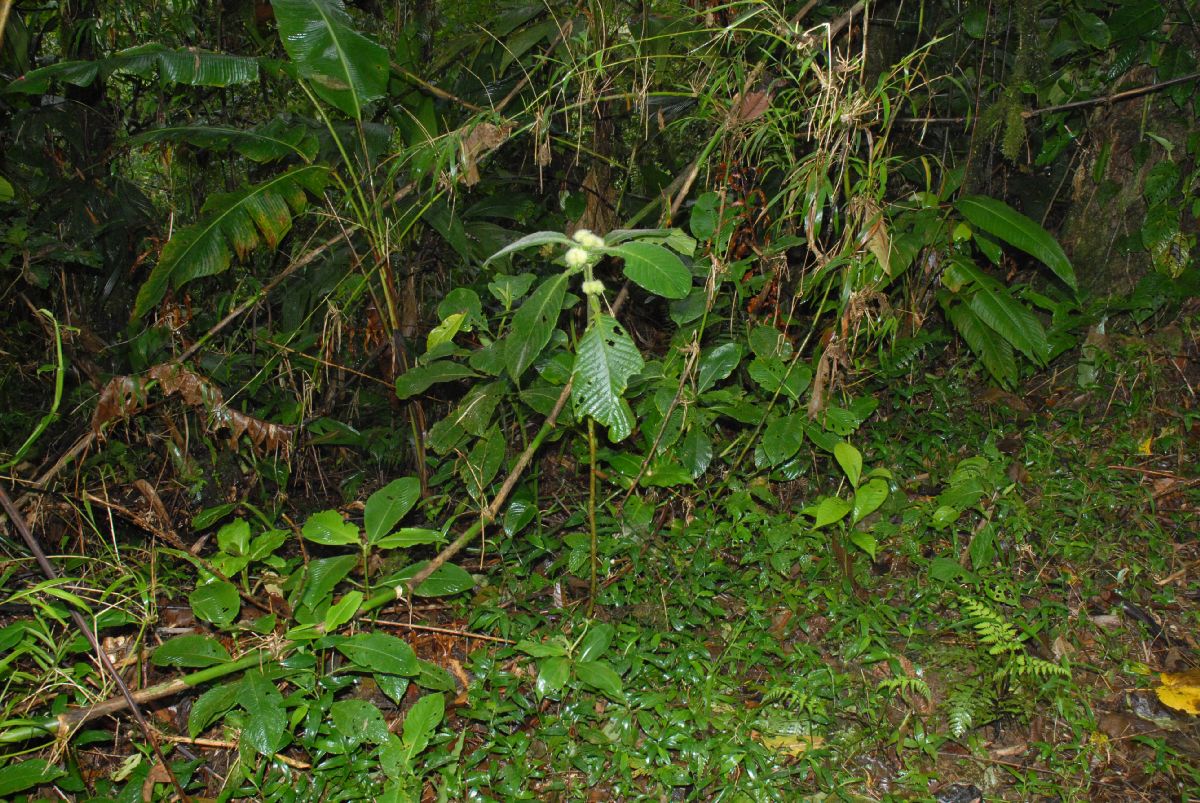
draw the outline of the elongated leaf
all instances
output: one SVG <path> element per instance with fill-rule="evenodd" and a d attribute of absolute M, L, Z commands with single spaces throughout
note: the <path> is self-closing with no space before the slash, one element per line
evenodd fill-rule
<path fill-rule="evenodd" d="M 396 392 L 399 399 L 404 400 L 422 393 L 434 384 L 478 377 L 480 375 L 468 367 L 448 360 L 439 360 L 423 366 L 414 366 L 396 379 Z"/>
<path fill-rule="evenodd" d="M 320 98 L 357 120 L 361 120 L 364 106 L 385 95 L 388 78 L 388 54 L 383 47 L 354 30 L 352 21 L 340 0 L 273 0 L 272 4 L 284 48 Z"/>
<path fill-rule="evenodd" d="M 862 455 L 853 445 L 841 440 L 834 448 L 834 454 L 835 458 L 847 476 L 852 486 L 857 487 L 861 476 L 862 462 Z"/>
<path fill-rule="evenodd" d="M 634 421 L 633 414 L 623 396 L 630 378 L 641 371 L 644 363 L 640 353 L 633 341 L 614 318 L 602 314 L 593 322 L 579 342 L 573 374 L 574 380 L 572 395 L 576 409 L 609 429 L 609 438 L 618 443 L 631 433 Z"/>
<path fill-rule="evenodd" d="M 670 299 L 680 299 L 687 296 L 692 286 L 692 277 L 689 270 L 674 253 L 659 245 L 637 241 L 606 249 L 607 253 L 624 258 L 624 272 L 627 277 L 651 293 Z"/>
<path fill-rule="evenodd" d="M 601 692 L 610 698 L 618 701 L 623 698 L 622 682 L 620 677 L 617 673 L 607 662 L 599 661 L 580 661 L 575 666 L 575 672 L 581 682 Z"/>
<path fill-rule="evenodd" d="M 0 795 L 6 796 L 23 791 L 35 786 L 49 783 L 66 774 L 64 770 L 42 759 L 36 758 L 18 762 L 0 769 Z"/>
<path fill-rule="evenodd" d="M 169 282 L 176 287 L 198 278 L 219 273 L 228 268 L 234 251 L 242 259 L 259 245 L 261 239 L 274 248 L 290 230 L 293 214 L 302 211 L 307 203 L 307 194 L 318 194 L 327 177 L 325 167 L 311 166 L 289 171 L 250 188 L 236 192 L 213 195 L 205 204 L 206 219 L 196 224 L 180 229 L 163 248 L 159 261 L 139 291 L 132 317 L 139 318 L 161 300 Z"/>
<path fill-rule="evenodd" d="M 136 145 L 161 141 L 185 142 L 200 147 L 211 149 L 229 147 L 252 161 L 263 163 L 284 159 L 290 156 L 297 156 L 306 162 L 311 162 L 317 155 L 318 142 L 314 134 L 304 126 L 290 124 L 280 119 L 276 119 L 251 131 L 224 126 L 181 125 L 152 129 L 132 138 L 129 143 Z"/>
<path fill-rule="evenodd" d="M 158 647 L 152 655 L 152 663 L 157 666 L 205 667 L 229 661 L 231 657 L 225 647 L 212 637 L 198 634 L 185 634 L 171 639 Z"/>
<path fill-rule="evenodd" d="M 564 273 L 549 277 L 529 296 L 513 316 L 510 332 L 505 341 L 505 365 L 513 380 L 519 382 L 520 377 L 546 346 L 558 321 L 566 291 L 568 275 Z"/>
<path fill-rule="evenodd" d="M 97 78 L 126 73 L 149 79 L 157 75 L 165 82 L 197 86 L 223 87 L 257 81 L 260 63 L 255 58 L 208 52 L 190 48 L 172 49 L 156 43 L 148 43 L 114 53 L 105 59 L 93 61 L 66 61 L 33 70 L 6 86 L 4 91 L 34 94 L 47 92 L 53 80 L 80 86 L 90 86 Z"/>
<path fill-rule="evenodd" d="M 443 719 L 445 704 L 443 694 L 430 694 L 421 698 L 409 709 L 402 727 L 402 741 L 404 745 L 407 761 L 411 766 L 411 761 L 427 747 L 432 734 Z"/>
<path fill-rule="evenodd" d="M 241 681 L 217 686 L 208 690 L 198 697 L 192 706 L 188 716 L 188 735 L 194 738 L 209 727 L 213 722 L 236 704 Z"/>
<path fill-rule="evenodd" d="M 1058 242 L 1043 228 L 1031 219 L 1013 209 L 1002 201 L 984 196 L 972 196 L 959 200 L 955 205 L 956 209 L 974 226 L 1031 255 L 1046 265 L 1065 283 L 1074 291 L 1077 287 L 1074 270 Z"/>
<path fill-rule="evenodd" d="M 947 314 L 951 322 L 972 351 L 979 357 L 985 368 L 1001 385 L 1011 388 L 1016 383 L 1017 369 L 1012 346 L 991 328 L 982 322 L 971 308 L 961 303 L 954 303 L 949 306 Z"/>
<path fill-rule="evenodd" d="M 392 675 L 413 676 L 418 672 L 417 658 L 409 644 L 397 637 L 382 633 L 360 633 L 337 645 L 337 650 L 344 655 L 358 668 Z"/>
<path fill-rule="evenodd" d="M 701 355 L 697 374 L 696 393 L 702 393 L 712 387 L 718 382 L 728 377 L 737 366 L 742 356 L 742 349 L 737 343 L 724 343 L 706 350 Z"/>
<path fill-rule="evenodd" d="M 413 507 L 420 496 L 421 486 L 419 479 L 412 477 L 405 477 L 393 481 L 372 494 L 364 506 L 364 527 L 368 544 L 377 544 Z"/>
<path fill-rule="evenodd" d="M 244 677 L 238 688 L 236 701 L 248 712 L 241 736 L 254 750 L 263 755 L 272 755 L 282 747 L 287 718 L 282 696 L 271 681 L 265 678 L 259 670 L 250 670 Z"/>
<path fill-rule="evenodd" d="M 558 232 L 548 231 L 540 231 L 519 238 L 493 254 L 484 261 L 484 266 L 493 261 L 507 255 L 523 249 L 552 243 L 572 246 L 576 243 L 568 237 Z"/>
<path fill-rule="evenodd" d="M 1033 313 L 1009 294 L 1007 289 L 968 262 L 956 260 L 955 267 L 970 278 L 974 286 L 967 303 L 980 319 L 1032 361 L 1043 366 L 1050 351 L 1044 328 Z"/>

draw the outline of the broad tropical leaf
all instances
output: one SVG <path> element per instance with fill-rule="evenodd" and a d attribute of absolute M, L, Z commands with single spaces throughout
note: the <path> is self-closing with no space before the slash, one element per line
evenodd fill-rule
<path fill-rule="evenodd" d="M 364 528 L 368 544 L 377 544 L 410 511 L 420 497 L 421 489 L 420 481 L 414 477 L 405 477 L 393 481 L 372 494 L 366 502 L 364 512 Z"/>
<path fill-rule="evenodd" d="M 634 342 L 614 318 L 602 314 L 593 322 L 579 342 L 573 374 L 574 380 L 572 394 L 575 407 L 609 429 L 610 439 L 615 442 L 622 440 L 632 432 L 634 416 L 623 396 L 630 378 L 642 370 L 643 360 Z"/>
<path fill-rule="evenodd" d="M 644 242 L 636 241 L 605 250 L 611 254 L 624 259 L 624 272 L 627 277 L 651 293 L 670 299 L 680 299 L 687 297 L 692 285 L 692 277 L 690 271 L 675 254 L 662 246 Z"/>
<path fill-rule="evenodd" d="M 991 328 L 981 321 L 971 308 L 961 303 L 953 303 L 946 312 L 951 322 L 973 352 L 978 356 L 989 373 L 1002 385 L 1010 388 L 1016 383 L 1017 370 L 1012 346 Z"/>
<path fill-rule="evenodd" d="M 1010 295 L 1005 287 L 968 262 L 956 260 L 953 267 L 970 279 L 972 288 L 966 302 L 979 318 L 1032 361 L 1043 366 L 1051 348 L 1047 340 L 1043 326 L 1033 313 Z"/>
<path fill-rule="evenodd" d="M 89 86 L 99 77 L 127 73 L 150 79 L 157 73 L 163 81 L 188 85 L 222 87 L 253 82 L 258 78 L 258 61 L 254 58 L 202 51 L 195 49 L 169 49 L 160 44 L 150 43 L 120 51 L 104 59 L 93 61 L 78 60 L 61 62 L 30 71 L 7 86 L 5 91 L 35 94 L 47 92 L 52 81 L 56 80 L 78 86 Z"/>
<path fill-rule="evenodd" d="M 264 163 L 284 159 L 290 156 L 299 156 L 304 162 L 311 162 L 317 155 L 318 144 L 316 136 L 305 126 L 292 124 L 278 118 L 253 130 L 245 130 L 224 126 L 183 125 L 152 129 L 132 138 L 129 142 L 134 145 L 160 141 L 186 142 L 195 146 L 212 149 L 230 147 L 241 155 L 255 162 Z"/>
<path fill-rule="evenodd" d="M 389 70 L 387 51 L 383 47 L 354 30 L 352 21 L 340 0 L 273 0 L 272 4 L 284 48 L 319 97 L 355 119 L 362 119 L 363 106 L 385 95 Z"/>
<path fill-rule="evenodd" d="M 1036 222 L 999 200 L 984 196 L 972 196 L 959 200 L 955 205 L 956 209 L 974 226 L 1031 255 L 1046 265 L 1065 283 L 1073 290 L 1077 288 L 1074 270 L 1058 242 Z"/>
<path fill-rule="evenodd" d="M 510 331 L 504 345 L 505 366 L 513 380 L 519 382 L 521 376 L 543 350 L 552 334 L 561 312 L 568 278 L 566 273 L 554 275 L 546 280 L 530 295 L 513 316 Z"/>
<path fill-rule="evenodd" d="M 293 215 L 303 210 L 307 203 L 307 195 L 319 193 L 326 179 L 326 168 L 313 166 L 289 171 L 260 184 L 240 191 L 215 195 L 209 198 L 203 210 L 208 216 L 199 223 L 180 229 L 163 248 L 159 261 L 139 291 L 133 315 L 136 319 L 149 311 L 165 294 L 168 284 L 178 287 L 194 279 L 219 273 L 228 268 L 234 251 L 242 260 L 263 240 L 274 248 L 290 230 Z"/>

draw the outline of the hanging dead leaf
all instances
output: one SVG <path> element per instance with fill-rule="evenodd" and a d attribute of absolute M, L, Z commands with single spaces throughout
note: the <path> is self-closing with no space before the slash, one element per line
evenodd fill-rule
<path fill-rule="evenodd" d="M 1173 710 L 1195 715 L 1200 714 L 1200 670 L 1190 670 L 1185 672 L 1175 673 L 1160 673 L 1161 685 L 1154 689 L 1157 698 L 1164 705 Z"/>
<path fill-rule="evenodd" d="M 464 169 L 463 183 L 468 187 L 474 186 L 480 179 L 477 163 L 480 158 L 501 145 L 507 140 L 512 130 L 512 125 L 499 126 L 489 123 L 479 123 L 461 139 L 462 162 Z"/>

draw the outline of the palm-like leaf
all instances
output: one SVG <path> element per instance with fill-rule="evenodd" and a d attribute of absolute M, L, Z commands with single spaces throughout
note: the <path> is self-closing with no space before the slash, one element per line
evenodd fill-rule
<path fill-rule="evenodd" d="M 272 4 L 285 50 L 299 69 L 301 76 L 309 80 L 318 96 L 351 117 L 361 120 L 363 106 L 384 95 L 388 78 L 388 55 L 383 47 L 354 30 L 351 20 L 340 0 L 273 0 Z"/>
<path fill-rule="evenodd" d="M 264 163 L 284 159 L 290 156 L 299 156 L 304 162 L 311 162 L 317 155 L 318 143 L 315 135 L 306 126 L 286 123 L 283 119 L 276 119 L 251 131 L 225 126 L 185 125 L 164 127 L 144 132 L 132 138 L 131 144 L 137 145 L 149 142 L 166 141 L 186 142 L 199 147 L 210 148 L 230 147 L 243 156 L 255 162 Z"/>
<path fill-rule="evenodd" d="M 979 319 L 975 312 L 965 304 L 954 303 L 948 306 L 947 313 L 948 318 L 973 352 L 979 357 L 985 368 L 1001 385 L 1011 388 L 1016 383 L 1017 369 L 1012 346 L 994 330 Z"/>
<path fill-rule="evenodd" d="M 78 86 L 88 86 L 98 78 L 116 74 L 129 74 L 148 79 L 153 78 L 156 73 L 165 81 L 195 86 L 210 86 L 221 87 L 252 82 L 258 79 L 258 61 L 254 58 L 202 51 L 195 49 L 169 49 L 159 44 L 151 43 L 120 51 L 104 59 L 93 61 L 76 60 L 61 62 L 31 71 L 8 85 L 6 91 L 34 94 L 46 92 L 54 79 Z"/>
<path fill-rule="evenodd" d="M 234 251 L 241 260 L 263 240 L 271 247 L 276 246 L 290 229 L 293 215 L 303 210 L 307 204 L 307 195 L 320 193 L 328 173 L 324 168 L 312 166 L 296 169 L 244 190 L 211 196 L 204 206 L 205 220 L 179 230 L 163 248 L 159 261 L 139 291 L 133 315 L 141 317 L 162 298 L 169 283 L 176 287 L 197 278 L 222 272 L 228 268 Z"/>

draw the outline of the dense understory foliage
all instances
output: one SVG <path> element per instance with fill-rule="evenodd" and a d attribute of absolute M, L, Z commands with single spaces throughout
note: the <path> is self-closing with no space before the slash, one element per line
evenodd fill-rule
<path fill-rule="evenodd" d="M 1142 412 L 1127 367 L 1170 364 L 1191 392 L 1200 183 L 1195 3 L 639 3 L 342 3 L 336 0 L 124 4 L 94 1 L 5 5 L 0 53 L 0 311 L 0 456 L 21 516 L 9 513 L 1 662 L 12 669 L 0 740 L 15 747 L 0 772 L 2 795 L 53 784 L 80 797 L 207 789 L 265 799 L 571 796 L 605 783 L 616 799 L 680 788 L 697 798 L 770 799 L 791 788 L 830 793 L 876 771 L 867 762 L 839 777 L 829 756 L 869 756 L 859 742 L 873 728 L 889 734 L 897 783 L 914 790 L 950 740 L 978 750 L 985 724 L 1037 721 L 1046 704 L 1073 727 L 1094 723 L 1070 655 L 1044 633 L 1080 591 L 1071 579 L 1032 606 L 1031 553 L 1066 564 L 1082 559 L 1077 527 L 1105 513 L 1086 487 L 1054 490 L 1081 509 L 1052 528 L 1022 490 L 1037 471 L 1086 440 L 1084 420 L 1023 422 L 1024 469 L 993 422 L 957 421 L 978 387 L 1020 413 L 1018 391 L 1047 382 L 1040 404 L 1112 390 L 1135 421 Z M 121 670 L 157 718 L 138 717 L 125 766 L 100 772 L 78 752 L 113 736 L 102 699 L 124 699 L 111 674 Z M 1196 423 L 1185 406 L 1133 447 L 1145 456 L 1183 454 Z M 16 525 L 27 517 L 64 577 L 36 577 Z M 67 625 L 70 609 L 85 612 L 117 667 L 88 662 L 89 643 Z M 1061 778 L 1088 764 L 1047 751 Z M 55 739 L 69 752 L 21 759 Z M 1195 780 L 1159 751 L 1160 771 Z M 1118 344 L 1159 341 L 1133 357 Z M 770 738 L 723 739 L 739 727 Z M 223 750 L 218 769 L 198 750 Z M 462 636 L 452 650 L 432 634 Z"/>

